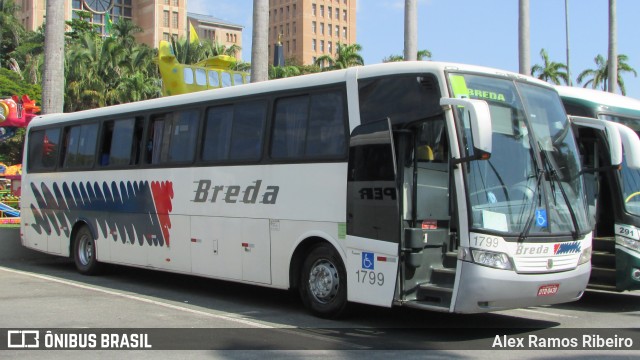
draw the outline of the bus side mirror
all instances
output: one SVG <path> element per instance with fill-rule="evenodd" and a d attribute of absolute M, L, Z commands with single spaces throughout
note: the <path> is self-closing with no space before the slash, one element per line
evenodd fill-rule
<path fill-rule="evenodd" d="M 607 139 L 610 155 L 611 165 L 616 167 L 621 165 L 623 160 L 623 147 L 628 168 L 636 169 L 640 169 L 640 140 L 635 132 L 627 126 L 610 121 L 592 118 L 571 116 L 569 118 L 572 123 L 579 126 L 597 129 L 603 131 Z"/>
<path fill-rule="evenodd" d="M 624 151 L 626 162 L 628 167 L 632 169 L 640 169 L 640 139 L 637 133 L 627 126 L 622 124 L 616 123 L 612 123 L 618 128 Z"/>
<path fill-rule="evenodd" d="M 490 110 L 487 101 L 462 98 L 443 98 L 439 101 L 441 106 L 462 107 L 468 112 L 468 123 L 471 129 L 475 158 L 482 159 L 488 159 L 492 150 L 492 127 Z"/>

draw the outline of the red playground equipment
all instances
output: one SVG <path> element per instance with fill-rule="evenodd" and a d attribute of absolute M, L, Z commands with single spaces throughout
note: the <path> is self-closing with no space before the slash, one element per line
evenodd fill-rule
<path fill-rule="evenodd" d="M 28 95 L 24 95 L 20 98 L 14 94 L 11 98 L 0 99 L 0 141 L 5 140 L 15 135 L 15 130 L 18 128 L 25 128 L 29 123 L 37 114 L 40 110 L 40 107 L 36 105 L 35 100 L 31 100 Z"/>

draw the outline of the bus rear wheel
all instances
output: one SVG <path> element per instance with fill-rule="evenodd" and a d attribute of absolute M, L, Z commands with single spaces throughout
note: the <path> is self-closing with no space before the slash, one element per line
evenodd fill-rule
<path fill-rule="evenodd" d="M 93 275 L 99 272 L 101 264 L 97 261 L 96 254 L 95 241 L 92 234 L 86 226 L 82 226 L 77 232 L 74 237 L 73 250 L 74 261 L 77 269 L 81 274 L 88 275 Z"/>
<path fill-rule="evenodd" d="M 324 318 L 336 318 L 340 316 L 347 306 L 347 278 L 344 265 L 339 255 L 330 245 L 323 243 L 313 248 L 305 260 L 302 266 L 302 275 L 300 279 L 299 289 L 301 298 L 306 308 L 310 310 L 314 315 Z"/>

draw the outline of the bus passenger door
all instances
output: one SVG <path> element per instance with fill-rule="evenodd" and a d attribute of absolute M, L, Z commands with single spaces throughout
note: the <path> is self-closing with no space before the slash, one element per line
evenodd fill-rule
<path fill-rule="evenodd" d="M 396 163 L 393 138 L 389 119 L 359 126 L 354 129 L 351 135 L 350 142 L 347 193 L 347 210 L 346 263 L 348 286 L 348 300 L 361 303 L 390 307 L 393 303 L 399 263 L 400 219 L 398 192 L 396 177 Z"/>

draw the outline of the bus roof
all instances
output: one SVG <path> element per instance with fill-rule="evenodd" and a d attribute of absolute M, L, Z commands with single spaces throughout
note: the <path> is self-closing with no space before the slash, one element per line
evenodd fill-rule
<path fill-rule="evenodd" d="M 337 83 L 344 82 L 349 78 L 363 79 L 387 75 L 394 75 L 430 72 L 444 74 L 444 71 L 458 71 L 478 73 L 522 79 L 541 86 L 552 88 L 550 84 L 532 77 L 497 69 L 479 66 L 454 63 L 423 61 L 412 61 L 408 62 L 394 62 L 354 67 L 342 70 L 331 71 L 280 79 L 184 94 L 165 97 L 71 113 L 61 113 L 36 116 L 29 126 L 39 126 L 56 123 L 62 121 L 70 121 L 142 111 L 159 110 L 184 104 L 195 104 L 208 101 L 267 93 L 299 88 L 300 89 Z M 440 83 L 441 89 L 445 90 L 447 85 Z"/>
<path fill-rule="evenodd" d="M 625 110 L 635 110 L 640 112 L 640 100 L 633 98 L 613 93 L 596 90 L 577 87 L 561 86 L 556 86 L 556 89 L 561 97 L 574 99 L 581 103 L 589 103 L 597 106 L 601 106 L 603 111 L 608 112 L 622 112 Z"/>

